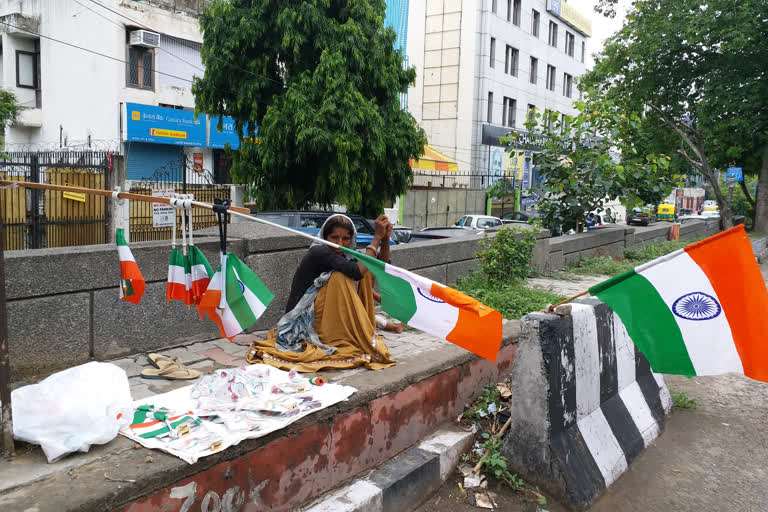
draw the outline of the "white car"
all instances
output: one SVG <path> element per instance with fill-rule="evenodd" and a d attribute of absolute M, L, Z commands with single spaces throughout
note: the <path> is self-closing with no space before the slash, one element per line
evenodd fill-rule
<path fill-rule="evenodd" d="M 478 215 L 464 215 L 455 225 L 465 229 L 478 230 L 482 230 L 500 227 L 503 223 L 501 219 L 497 217 Z"/>

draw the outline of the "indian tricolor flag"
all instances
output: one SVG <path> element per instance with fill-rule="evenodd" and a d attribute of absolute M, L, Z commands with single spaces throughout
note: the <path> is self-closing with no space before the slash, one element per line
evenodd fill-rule
<path fill-rule="evenodd" d="M 219 269 L 214 275 L 200 301 L 199 310 L 204 313 L 219 326 L 222 336 L 231 339 L 244 330 L 252 326 L 263 313 L 274 297 L 271 293 L 251 269 L 234 255 L 228 253 L 221 255 L 221 265 Z"/>
<path fill-rule="evenodd" d="M 502 317 L 499 312 L 458 291 L 418 275 L 347 248 L 341 247 L 344 251 L 354 257 L 371 271 L 377 280 L 381 295 L 382 309 L 391 316 L 413 327 L 451 342 L 482 357 L 495 362 L 501 345 L 502 333 Z"/>
<path fill-rule="evenodd" d="M 756 380 L 768 382 L 768 292 L 743 226 L 738 226 L 641 266 L 591 288 L 590 293 L 609 305 L 620 317 L 633 341 L 649 361 L 654 372 L 689 376 L 700 375 L 714 375 L 733 372 L 743 374 Z"/>
<path fill-rule="evenodd" d="M 129 302 L 138 304 L 145 290 L 145 282 L 131 251 L 125 239 L 124 230 L 120 228 L 116 230 L 116 240 L 121 271 L 120 298 Z"/>
<path fill-rule="evenodd" d="M 168 304 L 172 300 L 180 300 L 188 305 L 192 304 L 191 283 L 191 279 L 189 259 L 178 248 L 172 248 L 170 257 L 166 290 L 166 297 Z"/>
<path fill-rule="evenodd" d="M 207 259 L 200 249 L 193 245 L 189 245 L 189 257 L 192 303 L 199 304 L 201 297 L 207 289 L 210 280 L 214 273 L 212 268 Z"/>

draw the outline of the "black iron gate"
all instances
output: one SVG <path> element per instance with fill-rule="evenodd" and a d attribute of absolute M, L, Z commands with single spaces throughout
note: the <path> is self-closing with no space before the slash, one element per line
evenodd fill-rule
<path fill-rule="evenodd" d="M 24 188 L 20 187 L 0 190 L 0 199 L 3 203 L 2 213 L 5 230 L 5 250 L 17 250 L 107 243 L 109 239 L 108 227 L 110 211 L 105 197 L 84 194 Z M 87 151 L 51 151 L 47 152 L 10 152 L 7 159 L 0 159 L 0 177 L 5 180 L 51 184 L 108 190 L 111 167 L 110 153 Z"/>
<path fill-rule="evenodd" d="M 173 192 L 183 194 L 193 194 L 195 200 L 212 204 L 216 198 L 231 199 L 231 186 L 227 184 L 215 183 L 213 173 L 190 160 L 182 150 L 179 157 L 168 162 L 155 170 L 149 178 L 130 182 L 129 192 L 147 195 Z M 130 201 L 130 238 L 132 242 L 156 240 L 171 240 L 173 227 L 156 227 L 153 203 Z M 197 230 L 218 225 L 215 214 L 209 210 L 194 208 L 193 213 L 193 228 Z M 177 232 L 181 229 L 180 216 L 177 220 Z"/>

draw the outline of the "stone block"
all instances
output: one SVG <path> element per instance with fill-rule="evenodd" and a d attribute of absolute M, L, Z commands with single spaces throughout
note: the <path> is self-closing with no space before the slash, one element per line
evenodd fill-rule
<path fill-rule="evenodd" d="M 249 253 L 257 253 L 277 251 L 308 247 L 312 241 L 294 231 L 275 227 L 263 223 L 246 221 L 228 227 L 228 238 L 238 238 L 247 241 L 243 248 Z M 209 235 L 218 236 L 218 227 L 212 227 L 201 231 L 201 232 Z"/>
<path fill-rule="evenodd" d="M 198 313 L 193 307 L 190 311 L 182 302 L 174 301 L 166 307 L 165 291 L 166 282 L 148 283 L 143 297 L 138 305 L 119 300 L 117 289 L 100 290 L 93 293 L 93 355 L 98 359 L 104 359 L 142 352 L 156 352 L 166 347 L 206 340 L 220 337 L 218 326 L 207 318 L 200 324 Z"/>
<path fill-rule="evenodd" d="M 413 271 L 419 275 L 427 278 L 442 284 L 445 284 L 446 280 L 446 271 L 447 265 L 441 265 L 439 266 L 423 268 Z"/>
<path fill-rule="evenodd" d="M 422 502 L 424 498 L 436 490 L 441 484 L 440 459 L 439 455 L 416 448 L 412 448 L 394 459 L 374 472 L 368 479 L 383 491 L 383 512 L 399 512 L 407 510 L 412 510 Z"/>
<path fill-rule="evenodd" d="M 478 268 L 479 261 L 475 259 L 471 260 L 467 260 L 451 263 L 445 266 L 446 270 L 446 277 L 445 284 L 454 285 L 459 277 L 463 277 L 467 276 Z"/>
<path fill-rule="evenodd" d="M 274 327 L 285 312 L 285 308 L 294 274 L 305 254 L 306 250 L 292 250 L 273 253 L 251 255 L 244 261 L 259 277 L 268 289 L 276 296 L 263 315 L 253 328 L 262 330 Z"/>
<path fill-rule="evenodd" d="M 578 265 L 581 260 L 580 252 L 572 253 L 563 255 L 564 266 L 567 267 L 574 266 Z"/>
<path fill-rule="evenodd" d="M 624 241 L 624 227 L 616 228 L 610 227 L 597 229 L 589 232 L 576 234 L 567 236 L 557 237 L 550 239 L 550 251 L 555 250 L 561 250 L 565 253 L 576 252 L 611 244 L 618 241 Z"/>
<path fill-rule="evenodd" d="M 89 317 L 90 299 L 88 293 L 78 293 L 7 302 L 9 353 L 11 365 L 11 374 L 14 381 L 71 367 L 87 362 L 90 355 L 90 326 Z"/>
<path fill-rule="evenodd" d="M 411 270 L 434 266 L 459 261 L 474 259 L 475 255 L 480 249 L 479 242 L 483 237 L 468 235 L 470 236 L 423 242 L 415 244 L 404 244 L 393 247 L 391 253 L 392 264 Z"/>
<path fill-rule="evenodd" d="M 554 251 L 549 253 L 548 262 L 548 266 L 547 270 L 552 271 L 560 271 L 565 270 L 566 266 L 565 259 L 562 251 Z"/>

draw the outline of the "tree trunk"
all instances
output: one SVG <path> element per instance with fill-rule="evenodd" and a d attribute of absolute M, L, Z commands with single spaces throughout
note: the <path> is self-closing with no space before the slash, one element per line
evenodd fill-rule
<path fill-rule="evenodd" d="M 733 214 L 731 208 L 731 206 L 726 197 L 723 196 L 718 182 L 715 178 L 714 172 L 709 167 L 708 163 L 705 162 L 701 170 L 703 175 L 712 186 L 720 211 L 721 227 L 724 229 L 731 229 L 734 225 Z"/>
<path fill-rule="evenodd" d="M 755 214 L 754 231 L 763 233 L 768 232 L 768 145 L 764 149 L 761 170 L 758 182 L 758 190 L 755 199 Z"/>

